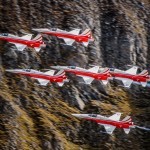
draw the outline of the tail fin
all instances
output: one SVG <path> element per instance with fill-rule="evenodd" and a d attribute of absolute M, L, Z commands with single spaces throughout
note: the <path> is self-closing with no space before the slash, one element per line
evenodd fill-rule
<path fill-rule="evenodd" d="M 32 40 L 38 41 L 42 41 L 42 36 L 43 35 L 39 34 L 34 38 Z"/>
<path fill-rule="evenodd" d="M 131 116 L 127 116 L 121 121 L 124 122 L 131 122 L 132 121 Z"/>
<path fill-rule="evenodd" d="M 106 74 L 106 75 L 110 73 L 110 69 L 109 68 L 105 68 L 101 73 L 102 74 Z M 104 85 L 107 85 L 108 81 L 108 78 L 107 75 L 105 80 L 101 80 Z"/>
<path fill-rule="evenodd" d="M 147 76 L 148 74 L 148 70 L 143 70 L 139 75 L 143 76 Z"/>
<path fill-rule="evenodd" d="M 54 75 L 56 76 L 65 76 L 65 71 L 64 70 L 60 70 L 57 74 Z"/>
<path fill-rule="evenodd" d="M 105 68 L 101 73 L 106 74 L 110 72 L 110 69 L 109 68 Z"/>
<path fill-rule="evenodd" d="M 92 35 L 92 33 L 90 29 L 86 29 L 82 34 L 83 35 L 88 36 L 89 40 L 90 41 L 94 41 L 94 39 Z"/>
<path fill-rule="evenodd" d="M 87 35 L 91 34 L 91 30 L 90 29 L 86 29 L 82 34 L 83 35 Z"/>

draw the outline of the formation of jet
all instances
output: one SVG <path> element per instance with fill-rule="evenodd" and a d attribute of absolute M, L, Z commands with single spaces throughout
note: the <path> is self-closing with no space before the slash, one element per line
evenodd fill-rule
<path fill-rule="evenodd" d="M 51 66 L 51 68 L 60 70 L 64 70 L 66 72 L 72 73 L 78 76 L 83 78 L 83 79 L 86 84 L 91 84 L 91 83 L 94 79 L 99 80 L 105 85 L 107 84 L 109 77 L 111 77 L 111 75 L 108 68 L 105 68 L 102 72 L 98 73 L 99 69 L 99 66 L 95 66 L 89 69 L 86 69 L 74 66 Z"/>
<path fill-rule="evenodd" d="M 119 121 L 121 116 L 121 113 L 117 113 L 109 117 L 101 116 L 103 115 L 91 114 L 71 114 L 76 117 L 81 118 L 95 122 L 99 124 L 99 125 L 103 125 L 106 131 L 106 133 L 111 134 L 112 134 L 116 127 L 117 128 L 122 128 L 125 132 L 127 134 L 129 133 L 131 128 L 135 128 L 136 127 L 132 121 L 131 117 L 129 116 L 125 117 L 123 120 Z"/>
<path fill-rule="evenodd" d="M 147 70 L 143 70 L 140 74 L 137 74 L 138 67 L 136 66 L 134 66 L 129 69 L 125 71 L 117 69 L 107 68 L 101 68 L 100 70 L 99 66 L 95 66 L 89 69 L 86 69 L 74 66 L 51 66 L 51 68 L 60 70 L 64 70 L 66 72 L 72 73 L 76 75 L 77 76 L 82 77 L 86 85 L 87 84 L 91 84 L 94 79 L 99 80 L 105 85 L 107 84 L 109 80 L 114 79 L 121 80 L 123 83 L 124 87 L 125 87 L 129 88 L 133 82 L 135 84 L 140 84 L 144 87 L 146 87 L 148 81 L 150 81 L 150 77 Z M 101 70 L 101 72 L 98 71 Z"/>
<path fill-rule="evenodd" d="M 50 82 L 57 82 L 59 86 L 64 86 L 62 85 L 66 82 L 68 82 L 68 80 L 66 76 L 64 71 L 62 70 L 61 70 L 56 74 L 54 76 L 55 71 L 53 70 L 52 70 L 45 72 L 41 72 L 36 70 L 30 69 L 9 69 L 5 71 L 9 72 L 14 73 L 21 75 L 27 76 L 32 78 L 37 79 L 40 84 L 41 85 L 45 86 Z"/>
<path fill-rule="evenodd" d="M 148 81 L 150 81 L 150 75 L 149 77 L 148 72 L 147 70 L 143 70 L 141 73 L 137 74 L 138 67 L 136 66 L 134 66 L 128 70 L 124 71 L 116 69 L 113 70 L 115 71 L 111 71 L 111 74 L 114 79 L 117 79 L 122 81 L 124 86 L 125 87 L 129 88 L 130 87 L 132 83 L 139 84 L 140 84 L 144 87 L 146 87 Z"/>
<path fill-rule="evenodd" d="M 90 29 L 86 29 L 83 33 L 79 34 L 80 33 L 80 29 L 75 29 L 69 32 L 63 30 L 57 29 L 50 29 L 52 30 L 45 28 L 41 28 L 39 29 L 31 29 L 33 30 L 41 33 L 44 34 L 55 36 L 64 40 L 67 45 L 71 45 L 75 42 L 74 41 L 81 43 L 86 47 L 88 46 L 89 42 L 94 41 L 94 38 L 93 37 Z"/>
<path fill-rule="evenodd" d="M 124 87 L 130 88 L 128 87 L 130 87 L 132 83 L 139 84 L 140 84 L 144 87 L 146 86 L 148 81 L 150 81 L 150 75 L 148 75 L 148 71 L 147 70 L 143 70 L 140 74 L 136 74 L 137 72 L 138 67 L 134 66 L 131 68 L 125 71 L 117 69 L 107 68 L 100 69 L 99 66 L 95 66 L 89 69 L 73 66 L 51 66 L 52 69 L 60 70 L 55 76 L 54 74 L 55 70 L 50 70 L 46 72 L 42 72 L 31 69 L 18 69 L 6 70 L 6 71 L 32 77 L 33 78 L 37 78 L 41 85 L 47 85 L 48 82 L 58 82 L 59 86 L 62 86 L 66 81 L 69 82 L 69 81 L 66 76 L 65 73 L 71 73 L 75 74 L 75 75 L 83 78 L 84 82 L 84 83 L 89 85 L 91 84 L 93 80 L 98 80 L 102 82 L 105 86 L 107 84 L 109 80 L 114 79 L 121 80 L 123 83 Z M 98 71 L 101 70 L 101 72 Z"/>
<path fill-rule="evenodd" d="M 44 42 L 42 40 L 42 36 L 39 34 L 34 38 L 31 40 L 32 36 L 32 34 L 28 34 L 21 37 L 16 36 L 11 34 L 6 33 L 2 33 L 1 35 L 0 33 L 0 40 L 8 41 L 10 43 L 15 44 L 15 45 L 18 50 L 19 51 L 23 51 L 26 47 L 30 47 L 35 49 L 38 53 L 39 52 L 41 48 L 46 46 Z"/>

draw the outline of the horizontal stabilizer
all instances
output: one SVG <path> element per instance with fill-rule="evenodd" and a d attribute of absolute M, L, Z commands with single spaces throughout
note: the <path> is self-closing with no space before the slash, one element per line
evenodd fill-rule
<path fill-rule="evenodd" d="M 74 40 L 67 38 L 63 38 L 63 39 L 67 45 L 72 45 L 75 40 Z"/>
<path fill-rule="evenodd" d="M 101 80 L 101 82 L 105 85 L 107 85 L 108 81 L 109 80 Z"/>
<path fill-rule="evenodd" d="M 75 29 L 69 32 L 70 33 L 75 35 L 79 35 L 79 33 L 81 29 Z"/>
<path fill-rule="evenodd" d="M 144 88 L 145 86 L 146 88 L 147 82 L 141 82 L 141 84 Z"/>
<path fill-rule="evenodd" d="M 133 67 L 125 71 L 126 73 L 134 75 L 137 73 L 138 67 L 137 66 L 133 66 Z"/>
<path fill-rule="evenodd" d="M 62 87 L 64 84 L 64 82 L 57 82 L 60 87 Z"/>
<path fill-rule="evenodd" d="M 121 116 L 121 113 L 119 112 L 107 118 L 111 119 L 109 120 L 119 121 Z"/>
<path fill-rule="evenodd" d="M 35 48 L 33 48 L 37 51 L 35 52 L 39 52 L 41 48 L 42 47 L 37 48 L 39 47 Z"/>
<path fill-rule="evenodd" d="M 82 42 L 85 47 L 87 47 L 89 43 L 90 42 Z"/>
<path fill-rule="evenodd" d="M 127 134 L 129 134 L 130 130 L 130 128 L 124 128 L 124 132 Z"/>

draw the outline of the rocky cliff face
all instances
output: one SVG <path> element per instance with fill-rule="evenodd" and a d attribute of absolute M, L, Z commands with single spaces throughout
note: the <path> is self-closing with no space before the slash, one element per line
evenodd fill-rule
<path fill-rule="evenodd" d="M 126 69 L 127 64 L 137 65 L 143 68 L 148 67 L 150 63 L 150 4 L 149 0 L 91 0 L 51 0 L 39 1 L 17 0 L 10 1 L 0 0 L 0 31 L 16 34 L 22 36 L 21 31 L 31 32 L 31 28 L 35 28 L 52 27 L 69 30 L 76 28 L 86 29 L 91 27 L 95 41 L 86 48 L 79 43 L 75 43 L 73 48 L 62 44 L 63 42 L 54 37 L 46 37 L 44 38 L 47 43 L 47 47 L 41 50 L 38 54 L 32 49 L 26 49 L 23 53 L 16 51 L 15 46 L 1 41 L 0 48 L 0 134 L 0 149 L 5 150 L 27 150 L 32 149 L 55 150 L 102 149 L 119 149 L 148 150 L 150 141 L 149 132 L 138 129 L 132 130 L 129 135 L 125 135 L 122 130 L 116 130 L 112 136 L 99 131 L 104 131 L 103 127 L 87 121 L 80 121 L 69 114 L 73 113 L 100 113 L 108 116 L 117 111 L 123 112 L 124 115 L 131 114 L 135 123 L 141 126 L 149 126 L 150 105 L 149 98 L 150 98 L 149 89 L 133 85 L 131 89 L 126 89 L 116 86 L 118 84 L 113 82 L 104 88 L 97 80 L 90 86 L 77 83 L 81 79 L 74 78 L 71 74 L 70 76 L 73 80 L 62 88 L 58 88 L 55 84 L 44 87 L 37 85 L 35 81 L 29 78 L 17 76 L 5 72 L 5 68 L 31 68 L 38 69 L 47 68 L 51 65 L 75 65 L 83 67 L 89 67 L 89 64 Z"/>

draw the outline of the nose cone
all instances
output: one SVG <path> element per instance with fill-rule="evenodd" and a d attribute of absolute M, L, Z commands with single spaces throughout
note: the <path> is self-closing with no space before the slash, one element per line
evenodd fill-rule
<path fill-rule="evenodd" d="M 50 31 L 46 28 L 42 28 L 36 29 L 34 28 L 31 30 L 39 32 Z"/>
<path fill-rule="evenodd" d="M 51 68 L 61 70 L 61 69 L 64 70 L 68 68 L 64 66 L 51 66 Z"/>
<path fill-rule="evenodd" d="M 22 72 L 22 69 L 6 69 L 5 71 L 7 72 L 16 73 Z"/>
<path fill-rule="evenodd" d="M 9 72 L 15 72 L 15 70 L 13 69 L 7 69 L 4 71 Z"/>
<path fill-rule="evenodd" d="M 35 31 L 39 31 L 41 29 L 37 29 L 33 28 L 32 30 Z"/>
<path fill-rule="evenodd" d="M 71 114 L 74 116 L 78 118 L 82 118 L 81 115 L 82 114 Z"/>

